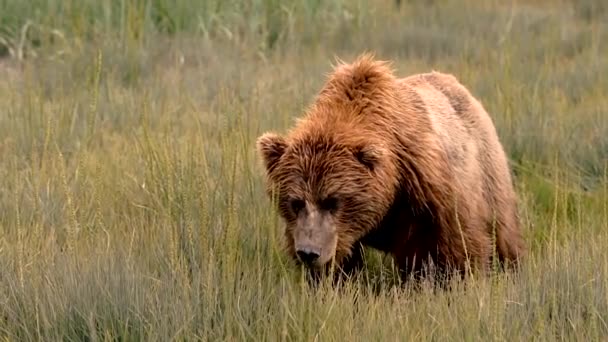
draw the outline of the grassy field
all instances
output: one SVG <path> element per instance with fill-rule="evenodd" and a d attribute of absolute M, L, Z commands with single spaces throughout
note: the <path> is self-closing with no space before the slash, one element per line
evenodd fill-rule
<path fill-rule="evenodd" d="M 0 337 L 8 341 L 109 340 L 339 340 L 343 341 L 544 340 L 607 340 L 608 332 L 608 8 L 605 1 L 478 0 L 414 1 L 383 1 L 253 0 L 249 1 L 139 0 L 0 0 Z M 340 290 L 326 286 L 308 289 L 299 271 L 281 251 L 281 223 L 265 195 L 261 168 L 254 149 L 255 138 L 267 129 L 282 131 L 291 125 L 320 87 L 336 56 L 348 61 L 363 51 L 374 51 L 379 58 L 392 60 L 400 76 L 433 69 L 454 73 L 483 102 L 493 118 L 512 163 L 530 253 L 520 272 L 473 280 L 449 292 L 398 284 L 390 260 L 370 250 L 366 272 Z"/>

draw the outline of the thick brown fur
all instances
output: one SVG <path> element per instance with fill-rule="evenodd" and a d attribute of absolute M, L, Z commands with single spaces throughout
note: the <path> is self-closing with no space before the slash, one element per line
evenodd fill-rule
<path fill-rule="evenodd" d="M 504 263 L 515 264 L 525 253 L 517 210 L 517 202 L 506 157 L 491 119 L 482 106 L 454 76 L 435 72 L 397 78 L 387 62 L 378 61 L 368 54 L 360 55 L 352 64 L 339 63 L 307 112 L 285 137 L 272 133 L 266 133 L 258 138 L 257 145 L 264 162 L 268 179 L 268 192 L 277 195 L 279 210 L 286 223 L 287 250 L 295 257 L 291 234 L 296 217 L 289 207 L 290 198 L 303 198 L 312 203 L 320 203 L 330 194 L 340 199 L 340 208 L 334 210 L 332 218 L 338 228 L 338 238 L 334 261 L 339 265 L 360 265 L 360 244 L 381 250 L 392 255 L 405 276 L 422 271 L 428 260 L 441 270 L 465 271 L 467 265 L 487 270 L 494 254 Z"/>

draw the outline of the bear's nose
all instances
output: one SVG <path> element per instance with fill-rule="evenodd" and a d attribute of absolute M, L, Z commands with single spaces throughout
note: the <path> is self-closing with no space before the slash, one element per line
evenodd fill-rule
<path fill-rule="evenodd" d="M 304 248 L 296 251 L 298 258 L 303 262 L 309 265 L 313 264 L 319 257 L 320 255 L 318 252 L 313 250 L 309 248 Z"/>

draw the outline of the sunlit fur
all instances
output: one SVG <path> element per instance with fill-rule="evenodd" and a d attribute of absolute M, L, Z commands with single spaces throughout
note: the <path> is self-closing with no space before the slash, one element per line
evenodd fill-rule
<path fill-rule="evenodd" d="M 277 195 L 279 211 L 286 224 L 287 249 L 295 259 L 295 239 L 300 229 L 309 229 L 309 233 L 324 235 L 314 243 L 323 245 L 324 251 L 319 265 L 334 259 L 337 264 L 360 264 L 359 244 L 369 246 L 393 255 L 404 276 L 421 270 L 428 259 L 441 269 L 464 270 L 468 260 L 474 266 L 487 267 L 491 259 L 494 238 L 499 261 L 515 262 L 525 251 L 518 220 L 516 199 L 506 158 L 491 120 L 481 105 L 453 76 L 435 72 L 399 79 L 395 77 L 388 63 L 374 60 L 372 55 L 361 55 L 353 64 L 339 63 L 306 113 L 285 136 L 267 132 L 258 138 L 257 145 L 267 173 L 268 193 Z M 326 219 L 317 227 L 305 226 L 289 205 L 294 198 L 304 200 L 307 207 L 316 208 L 328 196 L 336 197 L 337 203 L 335 210 L 322 213 Z M 331 234 L 326 232 L 327 227 L 333 227 Z"/>

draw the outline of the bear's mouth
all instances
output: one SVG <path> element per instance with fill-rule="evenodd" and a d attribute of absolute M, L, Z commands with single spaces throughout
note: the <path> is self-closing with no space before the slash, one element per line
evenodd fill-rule
<path fill-rule="evenodd" d="M 322 264 L 310 264 L 304 263 L 298 260 L 298 263 L 309 279 L 310 280 L 317 282 L 325 277 L 330 276 L 332 272 L 331 262 Z"/>

